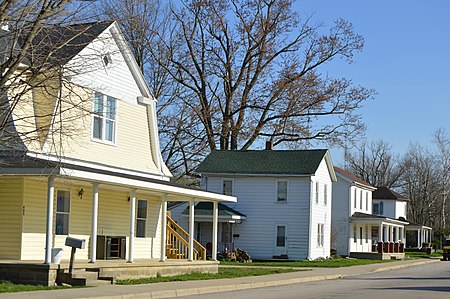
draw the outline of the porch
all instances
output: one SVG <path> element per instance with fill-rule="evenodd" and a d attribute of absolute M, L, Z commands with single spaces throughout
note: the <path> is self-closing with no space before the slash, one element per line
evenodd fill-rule
<path fill-rule="evenodd" d="M 72 285 L 79 285 L 94 286 L 104 284 L 111 284 L 119 279 L 154 277 L 158 275 L 169 276 L 195 272 L 214 273 L 218 273 L 218 262 L 198 260 L 194 261 L 180 260 L 169 260 L 162 262 L 158 259 L 136 259 L 133 263 L 129 263 L 124 260 L 97 260 L 95 264 L 91 263 L 87 260 L 76 260 L 74 266 L 73 274 L 71 278 L 65 277 L 63 273 L 67 273 L 69 269 L 69 260 L 63 260 L 60 265 L 49 264 L 45 264 L 34 261 L 12 260 L 0 260 L 0 280 L 10 281 L 14 283 L 23 283 L 27 284 L 51 286 L 58 282 L 70 283 Z"/>
<path fill-rule="evenodd" d="M 381 260 L 392 259 L 400 259 L 404 258 L 404 250 L 406 238 L 405 229 L 406 222 L 381 216 L 361 213 L 355 213 L 351 218 L 350 233 L 352 237 L 349 240 L 349 256 L 356 258 L 365 258 Z"/>

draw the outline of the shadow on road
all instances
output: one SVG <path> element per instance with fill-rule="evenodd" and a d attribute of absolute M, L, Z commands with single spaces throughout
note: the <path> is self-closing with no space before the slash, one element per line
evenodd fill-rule
<path fill-rule="evenodd" d="M 450 286 L 406 286 L 404 287 L 395 287 L 375 288 L 371 288 L 374 290 L 393 290 L 412 291 L 421 291 L 440 292 L 450 292 Z"/>

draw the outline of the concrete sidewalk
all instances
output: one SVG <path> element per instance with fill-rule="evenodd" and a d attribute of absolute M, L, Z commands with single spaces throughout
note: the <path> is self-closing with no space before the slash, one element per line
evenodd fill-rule
<path fill-rule="evenodd" d="M 292 284 L 322 280 L 335 279 L 342 278 L 348 276 L 359 275 L 421 265 L 440 261 L 437 259 L 424 259 L 422 260 L 413 260 L 339 268 L 314 268 L 307 271 L 294 272 L 261 276 L 243 277 L 239 278 L 197 281 L 169 282 L 152 284 L 123 286 L 121 285 L 110 285 L 87 288 L 79 288 L 48 291 L 41 291 L 14 293 L 8 293 L 0 294 L 0 299 L 7 298 L 15 299 L 19 298 L 42 299 L 52 298 L 57 299 L 77 298 L 102 299 L 121 299 L 144 298 L 170 298 L 180 296 L 220 292 Z"/>

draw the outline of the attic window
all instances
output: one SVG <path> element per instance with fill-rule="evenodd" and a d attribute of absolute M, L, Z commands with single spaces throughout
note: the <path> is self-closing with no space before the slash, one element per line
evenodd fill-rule
<path fill-rule="evenodd" d="M 110 54 L 107 54 L 103 56 L 103 62 L 105 66 L 107 66 L 111 64 L 112 64 L 112 60 Z"/>

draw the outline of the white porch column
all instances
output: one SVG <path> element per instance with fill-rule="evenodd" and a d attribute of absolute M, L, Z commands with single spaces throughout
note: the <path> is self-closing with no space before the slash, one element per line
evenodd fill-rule
<path fill-rule="evenodd" d="M 52 232 L 53 224 L 53 220 L 54 198 L 54 177 L 49 175 L 48 179 L 47 200 L 46 231 L 46 235 L 45 260 L 45 264 L 50 264 L 51 260 L 51 254 L 52 242 L 53 230 Z"/>
<path fill-rule="evenodd" d="M 383 225 L 381 222 L 379 225 L 379 238 L 378 238 L 379 240 L 377 241 L 382 242 L 384 241 L 383 238 Z"/>
<path fill-rule="evenodd" d="M 166 241 L 167 233 L 167 196 L 165 193 L 162 198 L 161 221 L 161 249 L 161 257 L 160 261 L 165 263 L 166 259 L 166 247 L 167 239 Z"/>
<path fill-rule="evenodd" d="M 391 224 L 389 227 L 390 240 L 388 241 L 392 242 L 393 240 L 393 227 Z"/>
<path fill-rule="evenodd" d="M 212 242 L 212 260 L 217 260 L 217 242 L 218 222 L 218 202 L 213 202 L 213 223 Z"/>
<path fill-rule="evenodd" d="M 190 201 L 189 204 L 189 242 L 188 259 L 189 261 L 193 261 L 194 259 L 193 255 L 194 249 L 193 251 L 194 239 L 194 201 Z"/>
<path fill-rule="evenodd" d="M 93 183 L 92 186 L 93 186 L 92 207 L 92 228 L 91 226 L 90 248 L 91 252 L 90 253 L 91 258 L 90 262 L 95 264 L 96 260 L 97 240 L 98 212 L 98 194 L 99 190 L 98 183 Z"/>
<path fill-rule="evenodd" d="M 132 189 L 130 193 L 130 223 L 129 232 L 130 230 L 129 237 L 129 247 L 128 262 L 131 263 L 133 262 L 134 247 L 135 227 L 135 216 L 136 212 L 135 208 L 136 200 L 136 190 Z"/>

